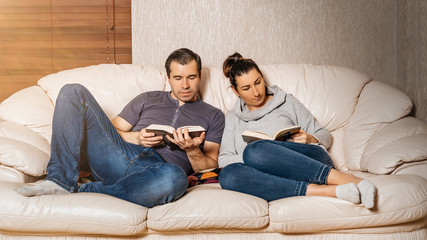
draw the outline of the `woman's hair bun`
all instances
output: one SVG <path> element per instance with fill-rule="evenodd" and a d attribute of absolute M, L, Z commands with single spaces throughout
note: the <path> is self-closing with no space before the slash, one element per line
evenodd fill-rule
<path fill-rule="evenodd" d="M 230 75 L 232 67 L 233 67 L 236 62 L 243 59 L 242 55 L 237 52 L 235 52 L 235 53 L 231 55 L 224 61 L 223 66 L 223 71 L 224 75 L 228 78 L 230 78 Z"/>

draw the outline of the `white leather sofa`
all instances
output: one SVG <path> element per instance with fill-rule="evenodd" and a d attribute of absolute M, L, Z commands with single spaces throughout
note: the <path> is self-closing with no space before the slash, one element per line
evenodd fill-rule
<path fill-rule="evenodd" d="M 17 194 L 15 189 L 27 182 L 34 182 L 44 177 L 50 152 L 51 123 L 56 97 L 61 87 L 67 83 L 82 83 L 92 92 L 110 118 L 114 117 L 133 97 L 144 91 L 169 89 L 164 72 L 148 67 L 133 65 L 112 65 L 104 64 L 59 72 L 40 79 L 37 85 L 18 91 L 0 104 L 0 239 L 258 239 L 420 239 L 427 239 L 427 127 L 425 123 L 415 118 L 407 116 L 412 107 L 410 99 L 403 93 L 383 83 L 371 80 L 368 76 L 350 69 L 330 66 L 294 65 L 289 64 L 260 66 L 268 83 L 277 85 L 298 98 L 333 135 L 333 145 L 329 150 L 337 169 L 368 178 L 378 187 L 376 207 L 370 210 L 339 199 L 324 197 L 294 197 L 268 202 L 257 197 L 220 189 L 219 184 L 206 184 L 190 188 L 182 198 L 175 202 L 149 209 L 106 195 L 90 193 L 80 193 L 65 195 L 49 195 L 28 198 Z M 226 112 L 231 109 L 236 98 L 220 68 L 203 68 L 203 85 L 200 93 L 204 100 Z"/>

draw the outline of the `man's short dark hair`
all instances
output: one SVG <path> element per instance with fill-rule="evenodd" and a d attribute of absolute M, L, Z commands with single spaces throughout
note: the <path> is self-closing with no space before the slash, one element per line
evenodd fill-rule
<path fill-rule="evenodd" d="M 190 63 L 191 61 L 195 60 L 197 64 L 197 70 L 200 78 L 201 74 L 202 65 L 200 56 L 189 49 L 185 48 L 181 48 L 174 51 L 170 54 L 166 60 L 165 65 L 166 70 L 168 78 L 170 78 L 170 73 L 171 71 L 170 66 L 171 62 L 175 61 L 180 64 L 182 65 L 186 65 Z"/>

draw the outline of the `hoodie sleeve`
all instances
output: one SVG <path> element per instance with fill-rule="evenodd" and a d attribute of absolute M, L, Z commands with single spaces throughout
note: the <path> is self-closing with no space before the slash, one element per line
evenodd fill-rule
<path fill-rule="evenodd" d="M 332 142 L 332 137 L 328 130 L 322 127 L 314 117 L 302 103 L 292 95 L 288 94 L 286 101 L 292 104 L 294 110 L 295 124 L 301 126 L 301 128 L 314 137 L 318 140 L 320 144 L 324 146 L 327 150 L 331 146 Z"/>
<path fill-rule="evenodd" d="M 219 167 L 224 167 L 232 163 L 243 162 L 242 157 L 237 154 L 235 142 L 236 132 L 236 117 L 233 112 L 234 111 L 229 111 L 225 116 L 225 127 L 223 133 L 219 156 L 218 157 L 218 163 Z"/>

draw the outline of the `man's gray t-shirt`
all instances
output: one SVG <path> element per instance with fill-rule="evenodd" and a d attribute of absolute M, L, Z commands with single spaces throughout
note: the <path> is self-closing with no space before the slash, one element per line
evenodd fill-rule
<path fill-rule="evenodd" d="M 130 131 L 139 131 L 145 128 L 151 124 L 160 124 L 169 125 L 175 128 L 188 125 L 199 125 L 206 129 L 205 141 L 214 142 L 220 144 L 224 126 L 224 114 L 218 109 L 198 99 L 194 102 L 186 103 L 180 106 L 178 101 L 172 98 L 170 92 L 158 91 L 152 91 L 140 94 L 127 104 L 118 116 L 130 123 L 133 127 Z M 179 166 L 189 175 L 193 173 L 191 165 L 186 154 L 183 150 L 173 150 L 163 146 L 154 148 L 166 162 L 176 164 Z"/>

